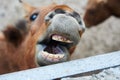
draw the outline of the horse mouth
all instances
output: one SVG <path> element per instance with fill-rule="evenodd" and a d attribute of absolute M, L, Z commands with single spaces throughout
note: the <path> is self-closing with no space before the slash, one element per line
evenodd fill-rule
<path fill-rule="evenodd" d="M 69 58 L 69 50 L 70 44 L 71 44 L 74 42 L 67 37 L 59 34 L 52 34 L 50 38 L 46 40 L 44 40 L 41 42 L 37 44 L 37 52 L 36 50 L 37 56 L 36 56 L 38 64 L 41 65 L 46 65 L 47 63 L 47 65 L 56 63 L 63 62 L 67 61 Z"/>

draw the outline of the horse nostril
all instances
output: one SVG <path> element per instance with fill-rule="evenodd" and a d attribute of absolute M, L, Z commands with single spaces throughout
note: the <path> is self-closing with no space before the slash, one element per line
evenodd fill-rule
<path fill-rule="evenodd" d="M 81 25 L 82 25 L 82 21 L 77 22 Z"/>
<path fill-rule="evenodd" d="M 81 17 L 78 13 L 74 11 L 74 12 L 68 14 L 71 16 L 76 19 L 79 24 L 82 25 Z"/>
<path fill-rule="evenodd" d="M 45 22 L 49 22 L 49 19 L 45 19 Z"/>
<path fill-rule="evenodd" d="M 75 11 L 69 14 L 69 15 L 75 18 L 79 17 L 80 19 L 80 15 L 76 12 Z"/>
<path fill-rule="evenodd" d="M 56 9 L 55 12 L 56 13 L 60 13 L 65 14 L 66 12 L 64 10 L 60 9 Z"/>
<path fill-rule="evenodd" d="M 50 14 L 49 17 L 49 18 L 53 18 L 54 14 Z"/>
<path fill-rule="evenodd" d="M 48 13 L 45 17 L 45 22 L 48 23 L 50 22 L 55 15 L 60 14 L 65 14 L 66 12 L 62 9 L 58 9 L 60 8 L 57 9 L 53 11 Z"/>

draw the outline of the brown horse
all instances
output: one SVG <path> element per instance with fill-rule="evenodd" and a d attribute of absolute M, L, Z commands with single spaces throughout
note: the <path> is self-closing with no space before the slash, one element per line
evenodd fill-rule
<path fill-rule="evenodd" d="M 112 15 L 118 17 L 120 17 L 120 1 L 118 0 L 89 0 L 86 7 L 86 11 L 84 16 L 84 20 L 86 25 L 86 27 L 91 27 L 100 23 L 104 21 Z"/>
<path fill-rule="evenodd" d="M 0 33 L 0 74 L 22 70 L 28 69 L 31 68 L 40 67 L 38 66 L 53 64 L 66 61 L 69 60 L 70 55 L 72 54 L 76 46 L 80 40 L 81 36 L 85 29 L 84 23 L 83 22 L 79 14 L 69 7 L 65 5 L 62 5 L 52 4 L 48 6 L 38 7 L 38 8 L 31 6 L 28 4 L 22 1 L 20 1 L 27 12 L 27 14 L 24 20 L 20 20 L 14 25 L 8 25 L 6 29 L 1 32 Z"/>

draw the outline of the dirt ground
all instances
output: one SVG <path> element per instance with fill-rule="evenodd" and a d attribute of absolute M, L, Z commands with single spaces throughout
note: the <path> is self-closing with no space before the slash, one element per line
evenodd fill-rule
<path fill-rule="evenodd" d="M 111 17 L 101 24 L 86 30 L 74 54 L 73 54 L 71 58 L 74 59 L 82 58 L 95 55 L 101 54 L 114 51 L 120 50 L 120 19 L 112 16 Z M 0 0 L 0 29 L 3 30 L 7 24 L 9 24 L 13 23 L 18 19 L 22 18 L 24 14 L 23 15 L 24 11 L 21 4 L 17 1 L 19 0 Z M 68 5 L 75 10 L 80 13 L 83 18 L 84 12 L 84 8 L 86 4 L 87 0 L 23 0 L 35 6 L 43 6 L 53 3 L 51 2 L 55 2 L 59 4 L 66 4 Z"/>
<path fill-rule="evenodd" d="M 72 78 L 70 77 L 64 78 L 60 80 L 120 80 L 120 67 L 115 67 L 117 68 L 112 68 L 104 70 L 98 74 L 88 75 L 90 76 L 76 77 Z"/>

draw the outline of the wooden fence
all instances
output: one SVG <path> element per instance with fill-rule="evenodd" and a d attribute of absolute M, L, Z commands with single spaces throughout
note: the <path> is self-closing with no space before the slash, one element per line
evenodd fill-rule
<path fill-rule="evenodd" d="M 62 63 L 46 66 L 32 69 L 16 72 L 2 75 L 0 75 L 0 80 L 54 80 L 56 79 L 74 75 L 81 74 L 88 72 L 95 71 L 103 69 L 105 69 L 113 67 L 120 66 L 120 51 L 115 51 L 117 52 L 106 53 L 106 54 L 94 56 L 82 59 L 74 60 Z"/>

